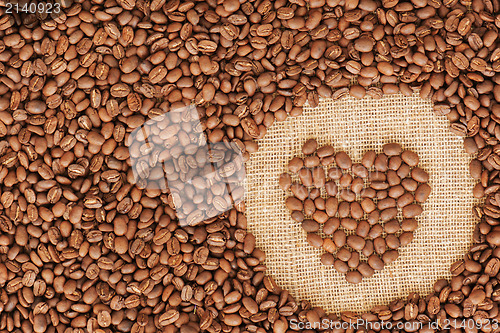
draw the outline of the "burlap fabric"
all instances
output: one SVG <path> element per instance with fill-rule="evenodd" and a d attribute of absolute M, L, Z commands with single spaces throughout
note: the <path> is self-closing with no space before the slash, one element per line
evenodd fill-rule
<path fill-rule="evenodd" d="M 252 155 L 247 165 L 247 190 L 246 197 L 248 228 L 256 237 L 258 246 L 267 254 L 268 273 L 284 288 L 300 300 L 309 300 L 315 306 L 321 306 L 327 311 L 337 313 L 344 310 L 365 311 L 376 305 L 385 304 L 410 292 L 418 292 L 423 295 L 428 294 L 437 279 L 449 277 L 450 264 L 463 256 L 470 245 L 475 219 L 472 213 L 472 206 L 477 203 L 471 194 L 474 182 L 468 173 L 469 156 L 463 151 L 463 140 L 450 132 L 447 118 L 433 114 L 431 101 L 421 99 L 416 95 L 411 98 L 396 94 L 376 101 L 368 97 L 360 101 L 348 97 L 339 101 L 325 100 L 315 109 L 305 108 L 303 115 L 274 124 L 259 143 L 260 149 Z M 414 150 L 420 156 L 420 164 L 430 175 L 431 195 L 423 207 L 425 212 L 418 217 L 419 227 L 411 244 L 400 249 L 400 259 L 358 285 L 347 284 L 343 275 L 320 263 L 321 250 L 313 249 L 306 241 L 306 235 L 298 223 L 292 220 L 284 204 L 285 194 L 278 186 L 278 176 L 285 171 L 289 160 L 300 153 L 302 144 L 309 138 L 316 138 L 320 144 L 330 143 L 338 150 L 345 150 L 355 162 L 360 161 L 362 154 L 369 149 L 380 151 L 383 144 L 389 142 L 400 142 L 404 148 Z"/>

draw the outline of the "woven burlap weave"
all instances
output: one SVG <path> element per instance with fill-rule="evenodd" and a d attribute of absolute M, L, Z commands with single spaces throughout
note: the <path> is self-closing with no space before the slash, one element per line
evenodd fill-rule
<path fill-rule="evenodd" d="M 450 132 L 448 119 L 435 115 L 430 101 L 420 99 L 417 95 L 410 97 L 396 95 L 377 100 L 367 98 L 360 100 L 348 98 L 337 101 L 324 101 L 316 108 L 305 108 L 303 115 L 274 124 L 260 143 L 258 152 L 252 155 L 247 165 L 247 190 L 246 197 L 248 228 L 256 237 L 258 246 L 266 253 L 268 272 L 281 287 L 285 288 L 299 300 L 309 300 L 313 306 L 322 306 L 326 311 L 337 313 L 344 310 L 365 311 L 376 305 L 385 304 L 410 292 L 418 292 L 423 295 L 428 294 L 437 279 L 449 277 L 450 264 L 463 256 L 470 245 L 475 219 L 472 213 L 472 206 L 478 202 L 472 198 L 473 179 L 468 174 L 469 156 L 463 151 L 463 140 Z M 343 275 L 320 263 L 321 250 L 314 249 L 306 241 L 306 234 L 298 223 L 292 220 L 284 204 L 285 194 L 278 186 L 278 178 L 292 157 L 300 154 L 302 144 L 309 138 L 316 138 L 320 144 L 332 144 L 336 150 L 345 150 L 355 162 L 360 161 L 362 154 L 369 149 L 380 151 L 383 144 L 389 142 L 400 142 L 404 148 L 415 151 L 420 156 L 420 166 L 430 174 L 431 195 L 423 207 L 425 212 L 418 217 L 419 227 L 411 244 L 400 249 L 400 259 L 358 285 L 347 284 Z"/>

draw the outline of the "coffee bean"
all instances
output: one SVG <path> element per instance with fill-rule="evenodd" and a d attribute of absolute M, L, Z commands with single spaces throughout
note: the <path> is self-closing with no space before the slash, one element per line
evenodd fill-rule
<path fill-rule="evenodd" d="M 302 148 L 302 152 L 306 155 L 308 155 L 313 154 L 316 150 L 318 145 L 315 139 L 308 139 L 304 144 Z"/>
<path fill-rule="evenodd" d="M 404 162 L 411 167 L 415 167 L 418 163 L 419 162 L 419 158 L 417 154 L 411 151 L 407 150 L 406 150 L 402 152 L 401 157 Z"/>
<path fill-rule="evenodd" d="M 383 146 L 383 151 L 385 155 L 389 156 L 393 156 L 400 155 L 402 151 L 402 147 L 399 144 L 395 143 L 388 143 Z"/>
<path fill-rule="evenodd" d="M 346 273 L 346 278 L 347 282 L 354 284 L 359 284 L 362 280 L 363 277 L 360 272 L 356 271 L 350 271 Z"/>
<path fill-rule="evenodd" d="M 428 182 L 429 178 L 429 176 L 427 172 L 418 167 L 417 167 L 413 169 L 412 168 L 411 174 L 412 178 L 418 182 L 423 183 Z"/>
<path fill-rule="evenodd" d="M 291 160 L 290 161 L 288 167 L 289 171 L 293 173 L 298 173 L 301 169 L 303 166 L 303 160 L 297 157 L 295 157 Z"/>
<path fill-rule="evenodd" d="M 339 260 L 335 260 L 334 264 L 334 268 L 340 273 L 346 274 L 349 270 L 348 264 L 343 261 Z"/>
<path fill-rule="evenodd" d="M 332 146 L 330 145 L 327 145 L 323 146 L 318 149 L 317 149 L 316 153 L 318 157 L 323 158 L 330 156 L 334 154 L 334 150 Z"/>
<path fill-rule="evenodd" d="M 321 248 L 323 243 L 323 239 L 318 235 L 314 233 L 308 233 L 307 236 L 307 240 L 310 245 L 316 248 Z"/>
<path fill-rule="evenodd" d="M 352 165 L 352 162 L 349 156 L 344 152 L 339 152 L 335 155 L 335 159 L 338 166 L 343 169 L 350 169 Z"/>
<path fill-rule="evenodd" d="M 361 162 L 364 167 L 368 169 L 369 169 L 373 166 L 376 156 L 377 156 L 375 151 L 369 150 L 363 155 L 362 162 Z"/>
<path fill-rule="evenodd" d="M 384 263 L 380 258 L 380 257 L 374 254 L 375 255 L 371 255 L 368 259 L 368 264 L 372 269 L 377 270 L 382 270 L 384 267 Z"/>
<path fill-rule="evenodd" d="M 395 261 L 399 256 L 399 255 L 398 251 L 394 250 L 391 250 L 386 252 L 382 255 L 382 259 L 385 264 L 386 265 L 387 265 Z"/>
<path fill-rule="evenodd" d="M 424 183 L 424 184 L 419 185 L 415 192 L 414 197 L 415 195 L 415 200 L 420 203 L 422 203 L 426 201 L 429 196 L 431 192 L 431 188 L 428 184 Z"/>
<path fill-rule="evenodd" d="M 352 235 L 351 235 L 347 237 L 347 245 L 348 245 L 352 248 L 357 251 L 361 251 L 364 247 L 365 246 L 365 242 L 364 239 L 358 236 Z"/>
<path fill-rule="evenodd" d="M 413 204 L 403 207 L 402 211 L 404 218 L 413 218 L 421 214 L 423 210 L 422 209 L 420 205 L 416 204 Z"/>
<path fill-rule="evenodd" d="M 330 266 L 334 264 L 334 258 L 332 254 L 328 253 L 324 253 L 321 257 L 321 263 L 327 266 Z"/>
<path fill-rule="evenodd" d="M 321 225 L 317 222 L 312 220 L 304 220 L 301 225 L 303 229 L 307 232 L 316 232 L 319 230 L 320 226 Z"/>
<path fill-rule="evenodd" d="M 287 191 L 291 186 L 292 185 L 292 181 L 290 175 L 286 173 L 281 174 L 279 180 L 279 184 L 280 188 L 284 191 Z"/>

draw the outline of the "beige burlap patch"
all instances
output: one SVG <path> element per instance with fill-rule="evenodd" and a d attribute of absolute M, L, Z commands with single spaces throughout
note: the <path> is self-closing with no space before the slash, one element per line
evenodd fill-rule
<path fill-rule="evenodd" d="M 431 101 L 421 99 L 416 95 L 411 98 L 396 94 L 377 101 L 367 97 L 361 101 L 349 98 L 338 101 L 324 101 L 315 109 L 305 108 L 303 115 L 273 125 L 259 144 L 260 148 L 247 163 L 247 189 L 246 198 L 248 229 L 256 236 L 257 244 L 267 255 L 268 272 L 281 287 L 285 288 L 299 300 L 309 300 L 315 306 L 322 306 L 326 311 L 337 313 L 344 310 L 365 311 L 376 305 L 385 304 L 410 292 L 418 292 L 423 295 L 428 294 L 437 279 L 449 277 L 450 264 L 463 256 L 471 244 L 471 236 L 476 222 L 471 209 L 477 202 L 471 195 L 475 183 L 468 173 L 469 156 L 463 151 L 463 140 L 450 132 L 448 120 L 444 117 L 434 115 Z M 400 249 L 400 259 L 356 286 L 346 283 L 344 275 L 320 263 L 321 250 L 314 249 L 306 241 L 306 234 L 298 223 L 292 220 L 284 204 L 285 194 L 278 186 L 278 178 L 292 157 L 300 154 L 301 146 L 309 138 L 316 138 L 320 145 L 330 143 L 338 150 L 345 150 L 355 162 L 359 162 L 363 153 L 370 148 L 379 151 L 384 143 L 399 142 L 404 148 L 415 151 L 420 157 L 420 166 L 430 174 L 431 196 L 423 206 L 424 212 L 418 217 L 419 227 L 411 244 Z"/>

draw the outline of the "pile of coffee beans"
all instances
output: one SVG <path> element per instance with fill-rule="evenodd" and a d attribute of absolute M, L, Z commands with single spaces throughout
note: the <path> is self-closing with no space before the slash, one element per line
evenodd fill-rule
<path fill-rule="evenodd" d="M 371 277 L 375 270 L 380 270 L 398 258 L 398 248 L 409 244 L 413 239 L 413 232 L 417 229 L 418 223 L 414 218 L 422 213 L 421 203 L 426 201 L 431 192 L 431 188 L 427 183 L 430 176 L 418 166 L 419 158 L 417 154 L 408 150 L 403 151 L 401 145 L 394 143 L 384 144 L 382 153 L 377 154 L 373 149 L 366 152 L 359 163 L 353 163 L 350 157 L 343 151 L 335 152 L 331 144 L 320 147 L 315 139 L 308 139 L 301 148 L 305 158 L 295 157 L 290 160 L 288 168 L 291 173 L 284 173 L 280 176 L 279 184 L 282 189 L 293 194 L 285 199 L 286 206 L 291 212 L 292 219 L 298 222 L 307 233 L 307 242 L 315 248 L 323 248 L 326 252 L 321 257 L 321 262 L 326 265 L 333 265 L 336 270 L 346 275 L 346 280 L 351 283 L 360 283 L 363 277 Z M 298 181 L 293 181 L 292 175 Z"/>
<path fill-rule="evenodd" d="M 167 114 L 162 114 L 151 119 L 133 131 L 128 137 L 130 160 L 136 187 L 143 189 L 169 191 L 169 205 L 175 208 L 176 216 L 181 226 L 195 225 L 229 210 L 243 201 L 244 193 L 243 183 L 246 176 L 243 163 L 243 159 L 240 148 L 235 144 L 230 142 L 208 143 L 202 128 L 196 108 L 192 107 L 188 107 L 177 110 L 172 110 Z M 128 213 L 127 209 L 122 209 L 121 214 Z"/>
<path fill-rule="evenodd" d="M 364 319 L 425 324 L 421 332 L 432 331 L 430 322 L 439 322 L 439 329 L 448 329 L 464 318 L 483 323 L 498 319 L 499 283 L 497 276 L 500 240 L 500 107 L 500 44 L 497 36 L 500 25 L 500 4 L 498 0 L 150 0 L 59 0 L 61 12 L 48 12 L 49 6 L 30 6 L 38 2 L 22 0 L 0 8 L 0 264 L 0 332 L 201 332 L 284 332 L 295 329 L 291 322 Z M 452 131 L 464 137 L 464 150 L 476 156 L 470 166 L 471 174 L 478 182 L 473 194 L 486 200 L 474 210 L 480 220 L 473 234 L 474 245 L 462 261 L 453 266 L 453 280 L 437 282 L 433 293 L 427 297 L 414 295 L 363 314 L 328 314 L 305 301 L 296 301 L 266 274 L 264 253 L 255 247 L 255 237 L 246 231 L 245 203 L 196 225 L 180 227 L 174 199 L 168 188 L 150 189 L 136 183 L 127 139 L 132 132 L 154 117 L 194 104 L 209 142 L 235 143 L 245 161 L 259 148 L 256 142 L 274 122 L 301 114 L 304 103 L 316 107 L 320 97 L 337 99 L 346 96 L 378 98 L 399 92 L 431 99 L 437 114 L 449 118 Z"/>

